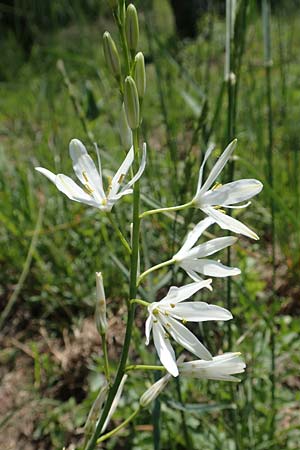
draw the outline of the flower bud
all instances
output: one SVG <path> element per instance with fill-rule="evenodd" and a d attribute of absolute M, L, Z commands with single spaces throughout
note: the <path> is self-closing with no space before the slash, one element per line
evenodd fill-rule
<path fill-rule="evenodd" d="M 139 99 L 136 85 L 134 80 L 131 76 L 127 76 L 125 80 L 124 91 L 124 103 L 127 120 L 129 127 L 133 130 L 138 128 L 140 120 Z"/>
<path fill-rule="evenodd" d="M 132 132 L 128 124 L 125 111 L 124 104 L 122 106 L 119 127 L 120 125 L 120 136 L 122 145 L 127 149 L 129 149 L 132 145 Z"/>
<path fill-rule="evenodd" d="M 96 306 L 95 317 L 97 329 L 99 333 L 100 334 L 101 334 L 105 333 L 107 328 L 106 307 L 106 302 L 104 289 L 103 282 L 102 273 L 100 272 L 96 272 Z"/>
<path fill-rule="evenodd" d="M 158 397 L 159 394 L 161 393 L 168 383 L 172 375 L 168 374 L 167 374 L 156 382 L 147 390 L 143 394 L 140 399 L 140 404 L 143 408 L 147 406 Z"/>
<path fill-rule="evenodd" d="M 143 98 L 145 93 L 146 87 L 146 76 L 145 67 L 144 56 L 142 52 L 139 52 L 135 57 L 135 75 L 134 75 L 137 88 L 138 92 L 140 98 Z"/>
<path fill-rule="evenodd" d="M 135 52 L 138 45 L 139 35 L 139 25 L 137 11 L 134 5 L 133 4 L 129 4 L 127 8 L 125 25 L 126 37 L 129 49 L 133 52 Z"/>
<path fill-rule="evenodd" d="M 110 71 L 111 71 L 116 78 L 120 77 L 121 72 L 120 61 L 117 49 L 114 41 L 111 36 L 109 32 L 106 31 L 103 36 L 103 47 L 105 59 Z"/>

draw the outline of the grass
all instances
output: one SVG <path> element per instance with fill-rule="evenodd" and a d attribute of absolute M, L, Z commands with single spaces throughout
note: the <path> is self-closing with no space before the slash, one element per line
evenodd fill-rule
<path fill-rule="evenodd" d="M 113 27 L 109 14 L 104 9 L 96 20 L 78 13 L 65 26 L 37 35 L 29 60 L 22 63 L 22 51 L 11 34 L 1 44 L 5 61 L 5 80 L 0 83 L 1 108 L 0 113 L 0 249 L 0 295 L 2 314 L 10 298 L 15 299 L 2 327 L 1 371 L 3 378 L 0 388 L 10 407 L 1 411 L 2 439 L 13 436 L 31 435 L 21 444 L 39 448 L 61 448 L 78 442 L 89 409 L 101 381 L 102 357 L 100 343 L 93 332 L 94 290 L 94 271 L 105 269 L 105 283 L 109 299 L 110 355 L 116 362 L 122 343 L 122 321 L 128 275 L 122 249 L 111 237 L 113 231 L 108 221 L 99 213 L 69 201 L 33 169 L 36 164 L 71 175 L 72 170 L 68 155 L 68 143 L 73 136 L 82 139 L 93 151 L 57 65 L 57 60 L 63 60 L 73 94 L 84 113 L 85 126 L 98 143 L 107 173 L 118 166 L 123 154 L 118 135 L 119 99 L 103 59 L 100 42 L 101 33 Z M 234 321 L 231 328 L 232 348 L 243 353 L 249 367 L 243 381 L 234 390 L 234 404 L 227 385 L 185 380 L 162 395 L 160 405 L 160 426 L 144 411 L 132 425 L 107 444 L 107 448 L 153 449 L 151 434 L 155 425 L 156 448 L 178 450 L 186 447 L 186 433 L 177 433 L 184 412 L 185 427 L 199 449 L 297 449 L 299 440 L 299 360 L 298 343 L 300 328 L 298 314 L 300 243 L 299 218 L 299 146 L 297 117 L 299 100 L 299 13 L 276 10 L 271 20 L 272 59 L 273 167 L 273 187 L 268 180 L 268 115 L 265 91 L 265 75 L 261 16 L 255 2 L 249 2 L 245 45 L 239 77 L 236 120 L 238 144 L 234 178 L 256 177 L 264 182 L 265 190 L 242 216 L 262 237 L 257 244 L 240 238 L 231 258 L 244 272 L 231 286 Z M 223 89 L 225 21 L 212 11 L 200 18 L 198 39 L 194 42 L 173 42 L 173 20 L 165 26 L 155 2 L 155 12 L 143 11 L 141 47 L 146 54 L 148 84 L 144 107 L 143 133 L 149 147 L 149 159 L 142 191 L 145 208 L 187 202 L 194 194 L 200 160 L 209 140 L 214 139 L 220 152 L 228 132 L 227 98 Z M 157 251 L 167 260 L 185 235 L 188 224 L 201 218 L 199 213 L 179 215 L 171 234 L 168 230 L 172 221 L 166 216 L 146 222 L 142 229 L 142 245 L 147 267 L 157 262 Z M 146 378 L 134 375 L 129 378 L 127 393 L 115 416 L 116 422 L 130 414 L 144 389 Z M 183 282 L 183 273 L 161 272 L 154 273 L 142 294 L 154 299 L 170 282 Z M 226 327 L 222 325 L 204 328 L 198 330 L 215 353 L 229 344 Z M 144 346 L 143 316 L 134 331 L 136 344 L 133 360 L 155 363 L 154 355 Z M 129 239 L 130 199 L 123 199 L 117 211 L 118 221 Z M 270 202 L 274 205 L 276 232 L 276 284 L 272 286 L 272 244 Z M 270 334 L 274 326 L 276 340 L 275 399 L 272 394 Z M 214 291 L 216 300 L 225 304 L 225 284 L 218 282 Z M 274 402 L 277 411 L 273 436 L 269 432 L 272 422 L 271 406 Z M 16 391 L 9 395 L 8 377 Z M 43 214 L 41 227 L 36 227 L 41 209 Z M 165 2 L 165 14 L 170 17 L 170 10 Z M 11 52 L 21 57 L 12 59 Z M 28 406 L 24 409 L 22 395 Z"/>

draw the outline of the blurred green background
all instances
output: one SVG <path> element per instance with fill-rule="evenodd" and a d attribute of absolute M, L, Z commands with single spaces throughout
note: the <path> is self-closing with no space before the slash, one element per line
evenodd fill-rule
<path fill-rule="evenodd" d="M 147 92 L 144 104 L 143 138 L 148 144 L 148 165 L 141 184 L 144 209 L 186 202 L 194 196 L 200 162 L 209 142 L 214 141 L 219 151 L 227 145 L 229 133 L 238 138 L 234 172 L 234 179 L 256 177 L 264 183 L 265 189 L 248 209 L 237 214 L 261 236 L 257 243 L 240 237 L 232 255 L 232 262 L 242 269 L 242 275 L 231 282 L 233 319 L 230 338 L 225 324 L 201 327 L 199 333 L 215 354 L 230 349 L 243 352 L 248 368 L 241 384 L 231 387 L 223 383 L 182 381 L 180 387 L 175 383 L 154 406 L 154 411 L 144 411 L 129 428 L 105 444 L 108 449 L 180 449 L 227 450 L 299 449 L 300 431 L 299 356 L 300 191 L 299 134 L 300 68 L 299 1 L 271 1 L 271 65 L 266 64 L 261 1 L 238 0 L 232 46 L 232 66 L 236 76 L 232 130 L 228 131 L 228 87 L 224 79 L 226 2 L 148 0 L 135 2 L 139 14 L 141 34 L 139 49 L 145 54 L 147 66 Z M 102 51 L 102 33 L 108 29 L 117 42 L 117 31 L 107 2 L 103 0 L 13 0 L 0 2 L 0 264 L 1 347 L 0 356 L 0 449 L 73 449 L 80 445 L 85 420 L 102 380 L 102 356 L 100 343 L 93 321 L 95 285 L 94 272 L 103 270 L 109 310 L 110 357 L 116 364 L 123 340 L 128 263 L 107 219 L 97 211 L 70 201 L 33 169 L 40 165 L 54 171 L 73 175 L 67 146 L 73 137 L 81 139 L 93 155 L 92 141 L 98 142 L 106 175 L 117 168 L 124 154 L 119 135 L 120 99 L 116 85 L 105 64 Z M 200 213 L 188 212 L 173 219 L 164 216 L 146 221 L 142 229 L 143 269 L 169 258 L 180 245 L 189 225 L 201 219 Z M 121 404 L 115 416 L 115 423 L 129 414 L 151 377 L 146 375 L 130 377 Z M 154 273 L 140 294 L 153 300 L 159 298 L 168 285 L 187 282 L 181 272 Z M 155 363 L 155 354 L 144 346 L 144 315 L 139 313 L 134 334 L 135 345 L 131 361 Z M 118 221 L 128 237 L 132 200 L 126 196 L 115 209 Z M 214 282 L 214 300 L 226 306 L 226 281 Z M 189 432 L 192 442 L 187 443 L 185 429 Z M 270 178 L 270 163 L 273 167 L 273 184 Z M 184 423 L 183 432 L 179 432 L 179 423 Z"/>

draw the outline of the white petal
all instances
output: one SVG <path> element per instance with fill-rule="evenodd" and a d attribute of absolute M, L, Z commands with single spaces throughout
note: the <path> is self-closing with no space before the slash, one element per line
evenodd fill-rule
<path fill-rule="evenodd" d="M 211 280 L 204 280 L 200 282 L 195 282 L 181 287 L 177 287 L 173 286 L 170 288 L 168 294 L 157 304 L 162 305 L 172 303 L 172 305 L 185 300 L 201 289 L 205 287 L 212 290 L 211 285 Z"/>
<path fill-rule="evenodd" d="M 173 258 L 179 260 L 186 252 L 192 248 L 192 247 L 197 241 L 202 234 L 208 227 L 214 223 L 213 219 L 209 217 L 206 217 L 205 219 L 201 221 L 194 227 L 192 231 L 189 232 L 183 245 L 177 254 L 174 255 Z"/>
<path fill-rule="evenodd" d="M 203 278 L 199 276 L 196 272 L 190 269 L 187 269 L 185 266 L 184 268 L 181 264 L 181 266 L 186 272 L 189 277 L 195 281 L 203 281 Z"/>
<path fill-rule="evenodd" d="M 229 236 L 231 237 L 222 237 L 210 240 L 206 242 L 195 247 L 186 253 L 186 258 L 200 258 L 208 256 L 213 254 L 229 246 L 234 244 L 237 240 L 237 238 L 235 237 Z"/>
<path fill-rule="evenodd" d="M 76 175 L 83 185 L 87 185 L 93 191 L 93 195 L 98 202 L 100 202 L 106 198 L 103 188 L 102 180 L 91 157 L 89 155 L 85 147 L 81 141 L 77 139 L 72 139 L 69 146 L 69 151 L 73 164 L 73 168 Z"/>
<path fill-rule="evenodd" d="M 233 152 L 236 146 L 237 141 L 236 139 L 229 143 L 229 144 L 219 158 L 212 169 L 205 182 L 196 196 L 197 197 L 207 191 L 212 185 L 226 164 L 228 160 Z"/>
<path fill-rule="evenodd" d="M 249 228 L 241 222 L 234 218 L 217 210 L 212 207 L 208 207 L 204 208 L 201 208 L 203 212 L 210 216 L 214 218 L 214 219 L 222 229 L 230 230 L 230 231 L 244 235 L 256 240 L 259 239 L 256 233 Z"/>
<path fill-rule="evenodd" d="M 113 401 L 110 409 L 106 419 L 101 430 L 101 433 L 103 433 L 107 427 L 107 426 L 119 403 L 122 393 L 124 385 L 125 382 L 128 376 L 129 375 L 125 374 L 122 379 L 118 388 L 117 392 Z"/>
<path fill-rule="evenodd" d="M 181 267 L 186 270 L 192 270 L 196 272 L 200 272 L 202 274 L 206 276 L 215 277 L 221 277 L 221 278 L 225 277 L 238 275 L 241 273 L 240 269 L 231 267 L 224 265 L 217 261 L 212 260 L 202 258 L 204 259 L 187 259 L 181 263 Z"/>
<path fill-rule="evenodd" d="M 144 143 L 142 149 L 142 155 L 141 162 L 139 168 L 137 172 L 129 182 L 123 189 L 127 189 L 130 187 L 140 178 L 144 171 L 146 166 L 146 162 L 147 148 L 146 143 Z"/>
<path fill-rule="evenodd" d="M 180 320 L 184 320 L 192 322 L 200 322 L 214 320 L 221 320 L 226 321 L 232 319 L 232 315 L 229 311 L 224 308 L 220 307 L 216 305 L 211 305 L 204 302 L 199 302 L 188 302 L 182 303 L 175 305 L 170 311 L 169 309 L 169 314 L 173 317 Z"/>
<path fill-rule="evenodd" d="M 183 347 L 200 358 L 206 360 L 211 360 L 212 358 L 211 354 L 192 332 L 188 330 L 185 326 L 173 318 L 160 315 L 162 321 L 167 332 L 171 335 L 173 339 Z"/>
<path fill-rule="evenodd" d="M 261 191 L 263 187 L 262 183 L 255 179 L 243 179 L 229 183 L 228 183 L 214 190 L 207 191 L 202 197 L 202 204 L 211 206 L 218 205 L 224 206 L 233 204 L 243 202 L 251 198 L 256 195 Z"/>
<path fill-rule="evenodd" d="M 216 357 L 214 357 L 212 361 L 206 361 L 200 360 L 183 363 L 179 363 L 179 370 L 181 375 L 190 376 L 190 377 L 211 379 L 215 380 L 234 381 L 241 381 L 237 378 L 231 375 L 244 372 L 246 365 L 242 359 L 239 353 L 226 353 Z"/>
<path fill-rule="evenodd" d="M 152 315 L 150 314 L 147 319 L 145 325 L 146 344 L 147 345 L 149 345 L 150 338 L 150 334 L 152 329 L 153 321 Z"/>
<path fill-rule="evenodd" d="M 213 144 L 211 144 L 205 153 L 204 158 L 200 167 L 198 179 L 198 181 L 196 195 L 196 197 L 201 188 L 203 176 L 203 172 L 205 164 L 207 160 L 211 154 L 215 147 L 215 145 Z"/>
<path fill-rule="evenodd" d="M 40 167 L 35 167 L 35 170 L 41 173 L 45 176 L 52 182 L 55 184 L 56 175 L 47 169 Z"/>
<path fill-rule="evenodd" d="M 63 174 L 59 174 L 56 176 L 55 183 L 57 188 L 66 195 L 72 200 L 90 205 L 91 206 L 98 207 L 99 205 L 94 199 L 94 198 L 89 195 L 80 187 L 69 177 Z"/>
<path fill-rule="evenodd" d="M 114 176 L 111 183 L 111 188 L 109 193 L 109 197 L 113 197 L 117 194 L 121 184 L 126 176 L 128 171 L 132 164 L 134 159 L 134 150 L 132 146 L 131 148 L 128 152 L 124 160 Z"/>
<path fill-rule="evenodd" d="M 160 360 L 162 364 L 167 370 L 169 373 L 175 377 L 177 377 L 179 373 L 177 367 L 175 353 L 163 328 L 159 321 L 153 322 L 153 336 L 155 347 L 157 351 Z"/>

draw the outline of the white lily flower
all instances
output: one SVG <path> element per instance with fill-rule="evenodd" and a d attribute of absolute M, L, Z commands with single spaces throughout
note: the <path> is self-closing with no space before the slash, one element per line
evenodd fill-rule
<path fill-rule="evenodd" d="M 216 221 L 210 217 L 207 217 L 196 225 L 193 230 L 189 232 L 183 245 L 179 251 L 173 256 L 172 260 L 185 270 L 188 275 L 195 281 L 201 281 L 202 279 L 198 273 L 212 277 L 225 277 L 237 275 L 241 273 L 240 269 L 226 266 L 217 261 L 205 258 L 233 244 L 237 241 L 237 238 L 231 236 L 212 239 L 202 244 L 193 247 L 204 231 Z"/>
<path fill-rule="evenodd" d="M 196 282 L 180 287 L 173 286 L 169 289 L 168 293 L 161 301 L 152 303 L 148 307 L 149 316 L 145 324 L 146 344 L 149 345 L 150 333 L 153 329 L 153 340 L 160 360 L 169 373 L 175 377 L 179 374 L 176 362 L 175 352 L 170 343 L 170 336 L 183 347 L 200 358 L 207 360 L 212 360 L 212 355 L 191 331 L 182 324 L 188 321 L 195 322 L 199 322 L 211 320 L 228 320 L 232 318 L 232 314 L 224 308 L 202 302 L 191 302 L 181 303 L 201 289 L 205 287 L 212 290 L 211 285 L 212 280 L 208 279 L 200 282 Z"/>
<path fill-rule="evenodd" d="M 198 184 L 196 194 L 192 202 L 197 207 L 210 217 L 223 229 L 229 230 L 234 232 L 239 233 L 254 239 L 258 239 L 258 236 L 250 229 L 240 221 L 224 213 L 220 208 L 242 208 L 247 206 L 251 203 L 248 202 L 242 205 L 235 204 L 248 200 L 259 193 L 263 187 L 262 183 L 255 179 L 243 179 L 214 187 L 211 190 L 211 187 L 219 175 L 232 154 L 235 148 L 237 140 L 235 139 L 228 145 L 210 172 L 205 182 L 202 185 L 203 172 L 205 164 L 207 160 L 212 152 L 214 147 L 210 146 L 206 152 L 199 173 Z"/>
<path fill-rule="evenodd" d="M 211 361 L 196 360 L 188 362 L 179 363 L 178 367 L 180 375 L 201 379 L 205 379 L 227 381 L 235 381 L 240 382 L 239 378 L 232 376 L 234 374 L 242 373 L 245 371 L 246 365 L 242 358 L 240 357 L 241 353 L 225 353 L 215 357 L 213 357 Z"/>
<path fill-rule="evenodd" d="M 40 167 L 34 168 L 39 172 L 46 176 L 49 180 L 53 182 L 59 190 L 72 200 L 92 206 L 104 211 L 109 212 L 117 201 L 123 196 L 132 193 L 132 186 L 141 176 L 145 168 L 146 162 L 146 145 L 144 142 L 140 167 L 137 172 L 129 182 L 121 188 L 121 185 L 133 162 L 134 158 L 134 150 L 132 146 L 120 167 L 112 179 L 109 185 L 107 195 L 105 192 L 103 186 L 101 165 L 99 153 L 98 154 L 99 169 L 98 171 L 93 161 L 82 142 L 77 139 L 72 139 L 69 146 L 69 151 L 73 164 L 73 170 L 85 189 L 83 189 L 69 177 L 63 174 L 56 175 L 47 169 Z"/>

